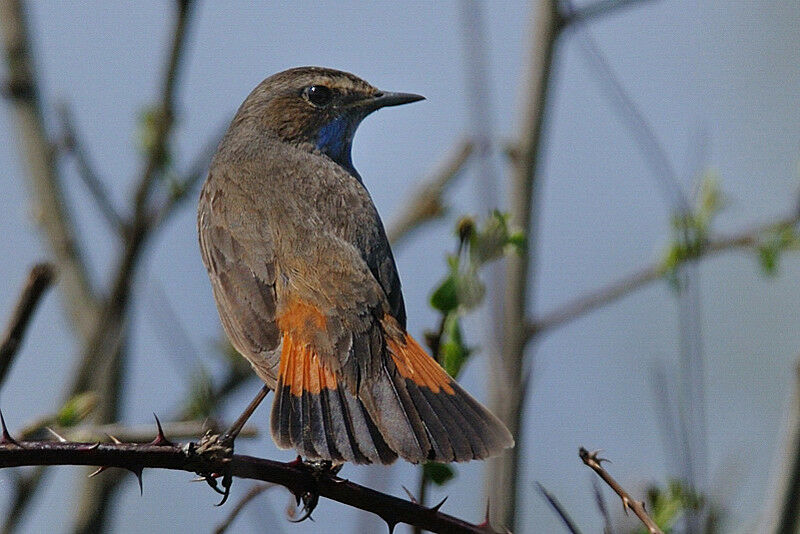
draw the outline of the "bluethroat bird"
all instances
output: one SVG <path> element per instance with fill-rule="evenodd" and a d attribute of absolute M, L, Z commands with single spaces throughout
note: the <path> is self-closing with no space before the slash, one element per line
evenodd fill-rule
<path fill-rule="evenodd" d="M 259 84 L 242 103 L 216 153 L 200 197 L 198 214 L 199 242 L 222 324 L 233 346 L 250 362 L 254 371 L 275 393 L 271 414 L 271 435 L 280 448 L 292 448 L 309 460 L 387 464 L 399 457 L 414 463 L 428 461 L 449 462 L 488 458 L 513 445 L 512 437 L 503 423 L 460 387 L 406 331 L 406 313 L 397 270 L 381 219 L 350 157 L 353 138 L 360 121 L 377 109 L 423 100 L 420 95 L 382 91 L 350 73 L 325 68 L 303 66 L 275 74 Z"/>

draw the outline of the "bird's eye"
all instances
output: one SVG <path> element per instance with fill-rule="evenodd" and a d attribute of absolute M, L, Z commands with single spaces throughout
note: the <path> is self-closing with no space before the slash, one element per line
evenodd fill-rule
<path fill-rule="evenodd" d="M 315 106 L 322 107 L 329 104 L 333 96 L 331 89 L 323 85 L 313 85 L 306 88 L 304 92 L 305 97 Z"/>

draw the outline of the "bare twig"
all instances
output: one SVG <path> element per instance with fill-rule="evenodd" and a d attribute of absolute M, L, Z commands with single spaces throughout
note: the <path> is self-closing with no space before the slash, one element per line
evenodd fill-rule
<path fill-rule="evenodd" d="M 465 533 L 487 533 L 492 531 L 488 525 L 475 525 L 433 509 L 369 489 L 356 483 L 310 469 L 300 462 L 284 463 L 241 455 L 234 455 L 229 459 L 213 454 L 198 454 L 194 444 L 175 445 L 169 444 L 88 443 L 39 441 L 21 441 L 17 443 L 7 441 L 0 443 L 0 468 L 36 465 L 78 465 L 116 467 L 140 473 L 142 468 L 157 468 L 209 474 L 222 472 L 229 466 L 234 477 L 259 480 L 284 486 L 297 497 L 298 501 L 310 502 L 317 497 L 324 497 L 363 510 L 377 514 L 392 527 L 400 522 L 418 526 L 432 532 Z"/>
<path fill-rule="evenodd" d="M 0 25 L 2 29 L 9 76 L 7 90 L 16 121 L 17 135 L 20 150 L 25 160 L 28 178 L 31 187 L 36 219 L 47 238 L 54 256 L 65 307 L 69 318 L 80 338 L 84 341 L 91 336 L 100 308 L 100 303 L 90 282 L 87 267 L 76 240 L 74 227 L 64 199 L 54 155 L 53 147 L 45 128 L 38 84 L 35 74 L 25 12 L 21 0 L 0 0 Z"/>
<path fill-rule="evenodd" d="M 628 295 L 652 282 L 660 279 L 666 274 L 667 270 L 662 262 L 657 262 L 628 275 L 600 289 L 579 297 L 532 321 L 527 328 L 527 336 L 532 337 L 563 325 L 588 313 Z M 761 224 L 734 234 L 713 238 L 697 251 L 697 255 L 685 261 L 698 259 L 737 249 L 751 249 L 759 245 L 764 234 L 768 232 L 794 226 L 800 223 L 800 214 L 792 214 L 765 224 Z"/>
<path fill-rule="evenodd" d="M 111 201 L 104 183 L 90 162 L 88 153 L 82 143 L 82 139 L 78 136 L 70 108 L 66 103 L 62 103 L 56 108 L 61 122 L 63 142 L 65 149 L 74 156 L 78 169 L 78 173 L 109 226 L 120 234 L 124 234 L 124 221 Z"/>
<path fill-rule="evenodd" d="M 543 497 L 553 509 L 560 518 L 568 532 L 575 534 L 580 534 L 580 530 L 569 515 L 557 498 L 547 490 L 543 485 L 538 482 L 536 482 L 537 489 Z"/>
<path fill-rule="evenodd" d="M 442 195 L 446 186 L 460 174 L 473 151 L 473 143 L 468 139 L 461 139 L 452 150 L 437 167 L 435 171 L 428 177 L 411 197 L 411 202 L 405 206 L 403 211 L 389 228 L 388 237 L 393 244 L 397 243 L 421 225 L 442 215 L 445 208 Z"/>
<path fill-rule="evenodd" d="M 27 327 L 42 296 L 53 281 L 54 275 L 52 265 L 45 263 L 41 263 L 36 265 L 31 269 L 27 280 L 0 341 L 0 386 L 1 386 L 22 342 Z"/>
<path fill-rule="evenodd" d="M 582 447 L 579 450 L 579 456 L 584 463 L 598 474 L 608 486 L 612 488 L 622 500 L 623 508 L 626 513 L 630 508 L 634 513 L 647 528 L 650 534 L 663 534 L 662 530 L 657 526 L 647 513 L 643 502 L 634 500 L 625 489 L 602 467 L 601 463 L 604 459 L 597 457 L 598 451 L 590 452 Z"/>
<path fill-rule="evenodd" d="M 214 533 L 217 534 L 222 534 L 227 531 L 233 522 L 247 505 L 254 499 L 269 489 L 275 487 L 273 484 L 260 484 L 252 487 L 231 511 L 229 515 L 215 528 Z"/>

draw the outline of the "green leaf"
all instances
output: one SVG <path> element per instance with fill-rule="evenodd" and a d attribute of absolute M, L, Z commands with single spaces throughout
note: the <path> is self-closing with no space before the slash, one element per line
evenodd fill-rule
<path fill-rule="evenodd" d="M 159 131 L 166 120 L 164 113 L 160 107 L 156 105 L 152 105 L 144 108 L 139 114 L 137 126 L 137 143 L 140 150 L 143 154 L 150 155 L 156 154 L 157 158 L 156 162 L 160 168 L 168 166 L 171 160 L 168 147 L 159 147 L 158 144 Z"/>
<path fill-rule="evenodd" d="M 485 294 L 485 287 L 474 268 L 470 268 L 467 270 L 456 274 L 455 278 L 455 283 L 456 305 L 465 311 L 470 310 L 478 306 L 482 301 Z"/>
<path fill-rule="evenodd" d="M 449 314 L 445 320 L 443 335 L 444 340 L 440 345 L 439 350 L 443 366 L 448 374 L 453 377 L 457 377 L 470 354 L 471 350 L 464 344 L 459 319 L 456 314 Z"/>
<path fill-rule="evenodd" d="M 437 485 L 441 486 L 443 485 L 455 477 L 455 471 L 450 465 L 436 462 L 427 462 L 422 465 L 423 471 L 423 476 Z"/>
<path fill-rule="evenodd" d="M 457 282 L 454 274 L 450 274 L 433 293 L 430 298 L 431 306 L 435 309 L 444 313 L 448 313 L 455 310 L 458 306 L 459 302 L 457 291 Z"/>
<path fill-rule="evenodd" d="M 74 396 L 68 400 L 56 415 L 55 419 L 58 425 L 62 427 L 69 427 L 74 426 L 81 422 L 93 411 L 97 404 L 98 400 L 97 394 L 93 392 L 84 392 Z"/>
<path fill-rule="evenodd" d="M 777 268 L 779 253 L 778 249 L 772 246 L 758 246 L 759 263 L 765 275 L 770 276 L 774 276 L 777 272 Z"/>

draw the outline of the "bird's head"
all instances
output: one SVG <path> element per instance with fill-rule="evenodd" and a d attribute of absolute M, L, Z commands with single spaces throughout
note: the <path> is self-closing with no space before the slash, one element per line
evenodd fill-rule
<path fill-rule="evenodd" d="M 353 136 L 360 122 L 370 113 L 380 108 L 414 102 L 424 99 L 421 95 L 382 91 L 350 73 L 321 67 L 298 67 L 272 75 L 256 87 L 246 99 L 237 113 L 234 123 L 254 123 L 284 141 L 294 143 L 312 150 L 319 150 L 355 174 L 350 156 Z"/>

